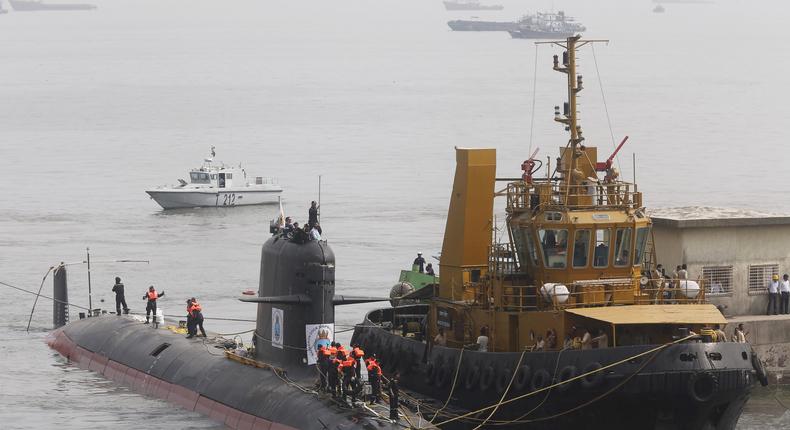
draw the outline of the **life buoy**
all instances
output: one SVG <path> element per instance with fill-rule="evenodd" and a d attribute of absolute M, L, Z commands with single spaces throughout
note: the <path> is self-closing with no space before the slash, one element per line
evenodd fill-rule
<path fill-rule="evenodd" d="M 591 362 L 585 366 L 582 373 L 586 376 L 581 377 L 581 384 L 583 388 L 587 389 L 591 389 L 597 387 L 603 381 L 604 375 L 602 371 L 598 371 L 603 367 L 600 363 L 596 362 Z M 596 373 L 587 374 L 591 372 L 595 372 Z"/>
<path fill-rule="evenodd" d="M 426 384 L 431 385 L 435 376 L 436 372 L 436 368 L 433 362 L 428 362 L 426 369 L 426 373 L 425 382 Z"/>
<path fill-rule="evenodd" d="M 493 385 L 495 378 L 496 373 L 492 365 L 487 365 L 483 370 L 480 377 L 480 381 L 479 386 L 481 391 L 487 391 Z"/>
<path fill-rule="evenodd" d="M 688 393 L 693 400 L 702 403 L 706 402 L 712 398 L 718 389 L 718 380 L 714 374 L 706 371 L 707 372 L 698 372 L 692 374 L 688 381 Z"/>
<path fill-rule="evenodd" d="M 762 362 L 754 351 L 753 349 L 751 352 L 751 362 L 755 370 L 757 378 L 763 387 L 768 385 L 768 379 Z"/>
<path fill-rule="evenodd" d="M 557 387 L 558 391 L 562 392 L 566 391 L 573 386 L 575 381 L 567 382 L 577 376 L 577 368 L 572 365 L 568 365 L 563 368 L 559 373 L 557 382 L 561 384 Z"/>
<path fill-rule="evenodd" d="M 440 388 L 444 387 L 448 382 L 450 378 L 451 373 L 450 366 L 446 364 L 438 368 L 436 376 L 436 386 Z"/>
<path fill-rule="evenodd" d="M 496 380 L 496 389 L 499 394 L 503 393 L 507 388 L 510 383 L 513 376 L 511 369 L 506 367 L 501 369 L 497 375 Z"/>
<path fill-rule="evenodd" d="M 515 377 L 513 381 L 513 389 L 519 392 L 527 388 L 532 376 L 530 367 L 527 365 L 521 365 L 517 371 Z"/>
<path fill-rule="evenodd" d="M 464 386 L 469 391 L 473 391 L 477 388 L 477 384 L 480 378 L 481 371 L 479 365 L 474 365 L 466 375 Z"/>
<path fill-rule="evenodd" d="M 547 370 L 543 369 L 538 369 L 540 370 L 535 371 L 532 377 L 530 385 L 531 390 L 534 391 L 544 388 L 548 386 L 551 380 L 551 376 Z"/>

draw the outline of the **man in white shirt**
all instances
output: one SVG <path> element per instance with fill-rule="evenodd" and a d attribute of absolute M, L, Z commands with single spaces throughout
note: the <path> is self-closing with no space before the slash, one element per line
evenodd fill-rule
<path fill-rule="evenodd" d="M 788 308 L 790 304 L 790 280 L 788 274 L 784 274 L 782 282 L 780 281 L 779 289 L 781 301 L 780 302 L 780 314 L 788 314 Z"/>
<path fill-rule="evenodd" d="M 777 298 L 779 291 L 779 275 L 773 275 L 772 280 L 768 285 L 768 294 L 769 292 L 768 302 L 767 315 L 777 314 Z"/>

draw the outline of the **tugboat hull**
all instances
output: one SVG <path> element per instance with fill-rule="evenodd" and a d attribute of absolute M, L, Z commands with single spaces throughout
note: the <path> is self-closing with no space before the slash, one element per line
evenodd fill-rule
<path fill-rule="evenodd" d="M 488 424 L 512 423 L 512 428 L 549 429 L 582 427 L 592 429 L 734 429 L 739 417 L 759 374 L 753 363 L 756 358 L 748 344 L 691 342 L 668 345 L 642 345 L 598 349 L 539 352 L 492 352 L 482 352 L 435 346 L 429 349 L 425 343 L 406 338 L 377 327 L 369 320 L 356 328 L 352 341 L 378 356 L 386 373 L 400 372 L 403 386 L 437 400 L 433 406 L 439 408 L 452 392 L 451 405 L 461 411 L 480 411 L 470 417 L 447 422 L 445 426 L 455 428 L 476 427 L 492 410 L 486 408 L 498 403 L 507 389 L 506 401 L 497 410 Z M 449 415 L 437 418 L 433 423 L 441 423 L 454 417 Z M 579 376 L 602 368 L 606 369 L 578 379 Z"/>
<path fill-rule="evenodd" d="M 281 189 L 244 190 L 236 191 L 231 190 L 223 191 L 218 191 L 215 189 L 202 191 L 198 190 L 161 190 L 150 190 L 145 192 L 164 209 L 188 208 L 201 207 L 227 207 L 278 203 L 278 197 L 282 191 Z"/>

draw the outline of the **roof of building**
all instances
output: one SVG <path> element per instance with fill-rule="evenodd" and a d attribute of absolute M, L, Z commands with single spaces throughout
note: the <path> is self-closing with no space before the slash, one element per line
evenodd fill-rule
<path fill-rule="evenodd" d="M 631 324 L 724 324 L 728 322 L 718 309 L 712 304 L 667 304 L 665 305 L 639 305 L 598 307 L 566 309 L 566 312 L 616 325 Z"/>
<path fill-rule="evenodd" d="M 749 209 L 737 208 L 727 208 L 695 206 L 687 207 L 661 208 L 652 209 L 648 211 L 654 225 L 677 228 L 699 228 L 732 227 L 778 225 L 790 225 L 790 215 L 766 212 Z"/>

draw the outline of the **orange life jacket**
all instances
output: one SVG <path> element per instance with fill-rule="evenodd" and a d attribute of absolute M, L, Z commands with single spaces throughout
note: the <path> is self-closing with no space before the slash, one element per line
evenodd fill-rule
<path fill-rule="evenodd" d="M 355 347 L 352 352 L 354 357 L 359 358 L 365 357 L 364 356 L 364 351 L 358 347 Z"/>
<path fill-rule="evenodd" d="M 197 311 L 198 312 L 202 312 L 202 308 L 199 303 L 195 301 L 196 302 L 192 302 L 191 306 L 189 307 L 188 312 L 190 315 L 193 315 L 193 312 Z"/>
<path fill-rule="evenodd" d="M 374 373 L 378 375 L 381 375 L 381 369 L 378 364 L 374 361 L 372 361 L 368 364 L 367 368 L 368 372 Z"/>
<path fill-rule="evenodd" d="M 337 348 L 333 346 L 329 348 L 330 355 L 336 355 L 337 353 Z"/>
<path fill-rule="evenodd" d="M 158 297 L 158 296 L 155 290 L 149 290 L 147 294 L 149 302 L 150 301 L 155 301 Z"/>

